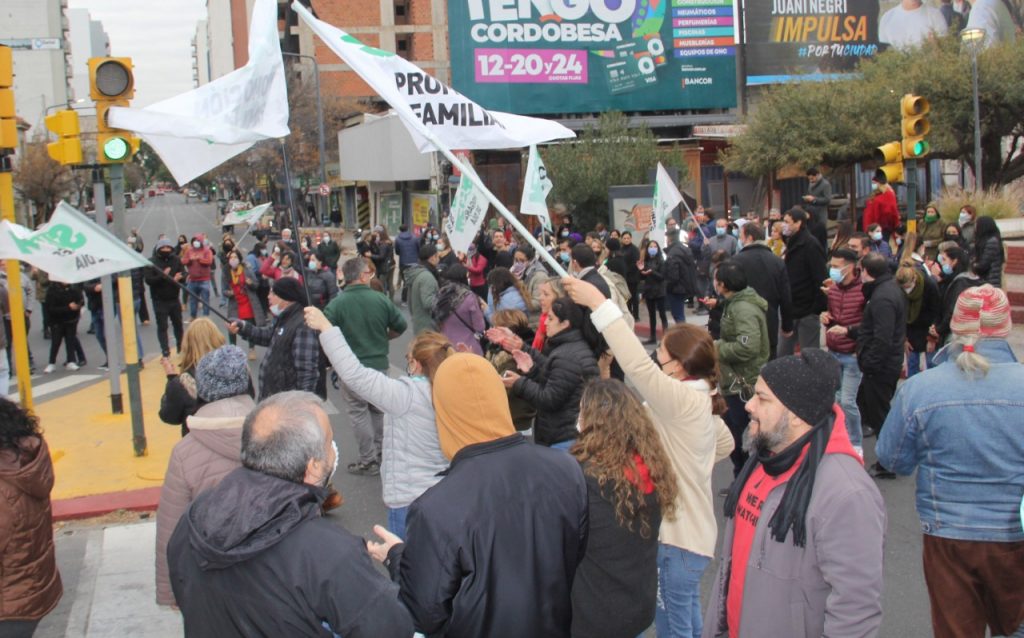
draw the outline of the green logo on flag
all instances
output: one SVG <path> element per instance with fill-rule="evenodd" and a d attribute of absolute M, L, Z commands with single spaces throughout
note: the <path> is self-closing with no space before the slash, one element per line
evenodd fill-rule
<path fill-rule="evenodd" d="M 71 227 L 64 224 L 54 224 L 41 233 L 37 233 L 25 238 L 19 238 L 13 232 L 8 231 L 10 236 L 17 247 L 24 255 L 30 255 L 42 249 L 41 242 L 48 244 L 58 249 L 68 251 L 74 251 L 83 247 L 88 242 L 84 234 L 75 232 Z"/>
<path fill-rule="evenodd" d="M 353 36 L 346 34 L 340 38 L 344 42 L 355 45 L 360 46 L 362 52 L 381 57 L 392 57 L 397 54 L 365 45 Z"/>

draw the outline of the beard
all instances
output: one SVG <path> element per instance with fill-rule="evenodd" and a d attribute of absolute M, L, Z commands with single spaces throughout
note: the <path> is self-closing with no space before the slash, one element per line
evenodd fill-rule
<path fill-rule="evenodd" d="M 756 435 L 752 435 L 750 426 L 744 431 L 742 443 L 743 450 L 752 455 L 768 454 L 788 441 L 790 437 L 790 420 L 789 415 L 787 411 L 774 425 L 770 431 L 760 430 Z"/>

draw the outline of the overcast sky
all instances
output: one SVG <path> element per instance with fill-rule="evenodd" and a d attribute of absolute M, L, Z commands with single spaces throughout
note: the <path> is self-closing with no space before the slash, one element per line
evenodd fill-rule
<path fill-rule="evenodd" d="M 191 42 L 194 35 L 197 21 L 206 18 L 206 0 L 68 0 L 69 7 L 88 9 L 93 20 L 100 20 L 110 39 L 111 54 L 115 56 L 128 56 L 133 59 L 136 93 L 132 106 L 141 107 L 193 89 L 192 73 Z"/>

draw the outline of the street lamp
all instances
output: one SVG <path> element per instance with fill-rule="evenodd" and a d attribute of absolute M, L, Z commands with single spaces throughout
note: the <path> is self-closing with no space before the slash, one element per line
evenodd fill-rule
<path fill-rule="evenodd" d="M 984 46 L 986 35 L 985 29 L 980 28 L 971 28 L 960 31 L 961 43 L 971 52 L 972 62 L 973 96 L 974 118 L 975 191 L 983 190 L 982 179 L 982 160 L 978 79 L 978 69 L 977 62 L 978 54 Z"/>
<path fill-rule="evenodd" d="M 289 56 L 311 60 L 316 74 L 314 76 L 315 84 L 318 126 L 319 173 L 321 185 L 327 183 L 325 164 L 325 148 L 324 125 L 321 94 L 320 87 L 320 72 L 318 62 L 314 56 L 287 52 L 282 52 L 282 56 Z M 321 202 L 320 221 L 322 222 L 325 213 L 329 214 L 328 207 L 328 203 L 323 195 L 319 197 Z M 291 188 L 290 183 L 287 187 Z"/>

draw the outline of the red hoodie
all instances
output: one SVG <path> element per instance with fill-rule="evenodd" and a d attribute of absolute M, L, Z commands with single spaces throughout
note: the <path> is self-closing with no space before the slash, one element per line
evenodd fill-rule
<path fill-rule="evenodd" d="M 786 483 L 801 465 L 810 446 L 806 444 L 798 460 L 785 472 L 775 477 L 769 476 L 761 465 L 757 466 L 744 486 L 737 504 L 734 519 L 734 532 L 732 550 L 732 565 L 726 603 L 726 612 L 730 638 L 738 638 L 747 563 L 754 540 L 762 506 L 772 490 Z M 825 454 L 848 454 L 863 464 L 863 460 L 854 449 L 848 437 L 843 410 L 838 404 L 833 404 L 835 419 Z"/>

